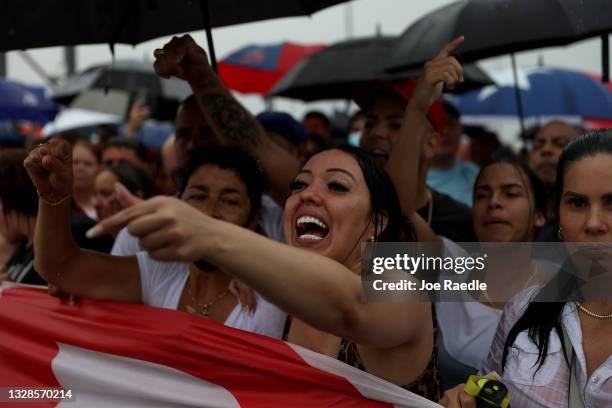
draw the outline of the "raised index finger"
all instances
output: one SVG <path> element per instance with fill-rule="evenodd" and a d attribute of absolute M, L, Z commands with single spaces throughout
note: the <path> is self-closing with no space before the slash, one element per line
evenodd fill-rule
<path fill-rule="evenodd" d="M 442 47 L 439 51 L 435 58 L 444 58 L 450 56 L 453 51 L 460 45 L 464 42 L 464 36 L 459 36 L 453 40 Z"/>

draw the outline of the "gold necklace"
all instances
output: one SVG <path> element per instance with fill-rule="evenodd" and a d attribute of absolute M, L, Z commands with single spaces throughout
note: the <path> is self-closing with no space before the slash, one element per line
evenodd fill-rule
<path fill-rule="evenodd" d="M 203 304 L 197 301 L 194 296 L 191 289 L 191 284 L 188 284 L 187 289 L 188 289 L 188 293 L 191 298 L 192 303 L 197 307 L 195 308 L 190 305 L 186 306 L 187 311 L 193 314 L 200 314 L 205 317 L 209 317 L 209 308 L 226 296 L 229 292 L 229 287 L 227 288 L 211 301 Z"/>
<path fill-rule="evenodd" d="M 575 303 L 578 308 L 583 312 L 589 316 L 595 318 L 595 319 L 604 320 L 612 319 L 612 313 L 606 314 L 599 314 L 592 311 L 583 306 L 582 302 L 576 301 Z"/>

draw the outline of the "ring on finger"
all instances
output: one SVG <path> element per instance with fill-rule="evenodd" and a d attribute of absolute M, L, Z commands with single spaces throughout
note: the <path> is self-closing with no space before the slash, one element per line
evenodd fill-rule
<path fill-rule="evenodd" d="M 155 49 L 154 52 L 154 56 L 157 57 L 162 56 L 166 54 L 165 50 L 161 49 Z"/>

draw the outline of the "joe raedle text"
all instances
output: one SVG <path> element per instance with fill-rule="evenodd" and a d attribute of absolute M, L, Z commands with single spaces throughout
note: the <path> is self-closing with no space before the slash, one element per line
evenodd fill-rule
<path fill-rule="evenodd" d="M 373 289 L 377 291 L 451 291 L 487 291 L 487 284 L 476 279 L 468 282 L 456 282 L 450 279 L 446 279 L 441 282 L 433 282 L 404 280 L 393 282 L 386 282 L 382 280 L 373 280 L 372 285 Z"/>

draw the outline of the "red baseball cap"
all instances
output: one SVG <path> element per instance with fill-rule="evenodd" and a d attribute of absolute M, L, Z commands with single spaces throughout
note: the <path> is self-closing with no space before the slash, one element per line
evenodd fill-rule
<path fill-rule="evenodd" d="M 374 80 L 362 84 L 356 91 L 353 99 L 360 108 L 364 110 L 368 109 L 375 98 L 380 95 L 391 94 L 401 97 L 407 105 L 416 87 L 417 81 L 412 79 L 398 81 Z M 431 106 L 427 114 L 427 116 L 435 131 L 441 134 L 445 131 L 446 114 L 440 101 L 435 101 Z"/>

